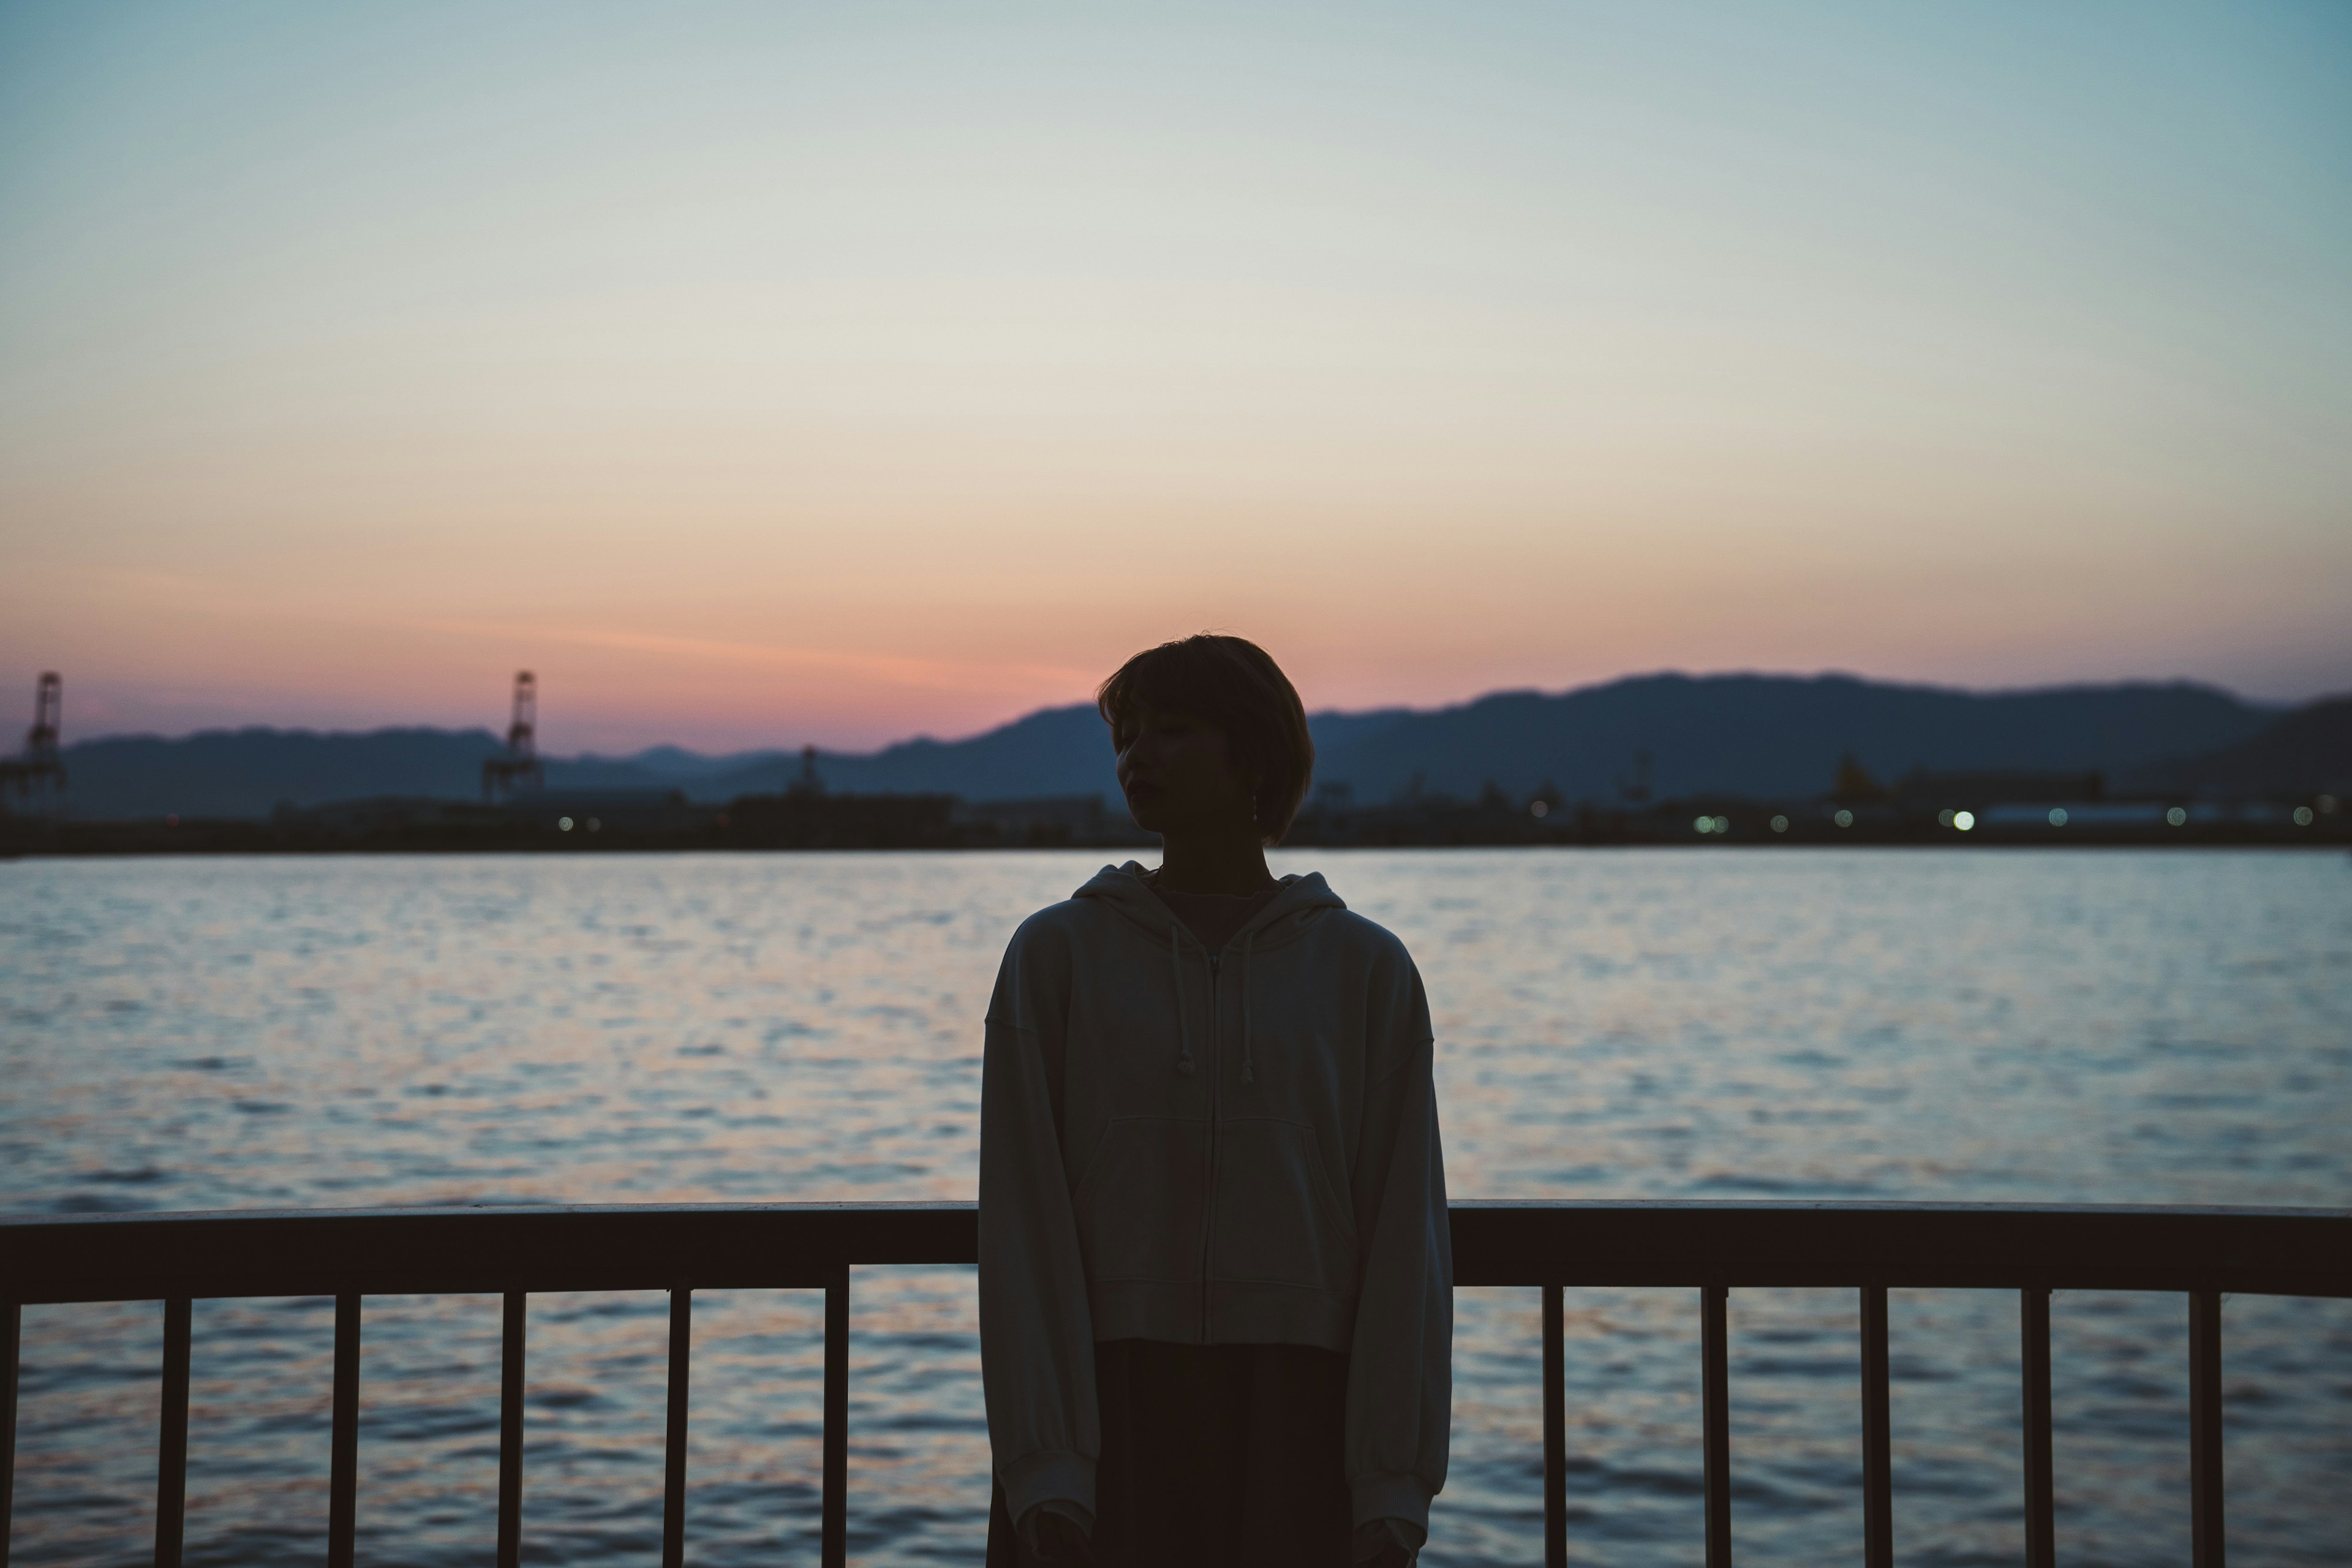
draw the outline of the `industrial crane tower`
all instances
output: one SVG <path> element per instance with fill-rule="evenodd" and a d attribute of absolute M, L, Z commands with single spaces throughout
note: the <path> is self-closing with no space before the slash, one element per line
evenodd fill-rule
<path fill-rule="evenodd" d="M 56 815 L 61 813 L 64 801 L 65 771 L 60 758 L 61 703 L 61 677 L 55 671 L 44 671 L 37 677 L 35 719 L 19 758 L 0 760 L 0 784 L 19 799 L 31 815 Z"/>
<path fill-rule="evenodd" d="M 512 717 L 507 737 L 507 752 L 485 759 L 481 769 L 484 804 L 495 804 L 500 793 L 543 786 L 543 769 L 535 749 L 536 684 L 533 673 L 526 669 L 516 674 L 512 700 Z"/>

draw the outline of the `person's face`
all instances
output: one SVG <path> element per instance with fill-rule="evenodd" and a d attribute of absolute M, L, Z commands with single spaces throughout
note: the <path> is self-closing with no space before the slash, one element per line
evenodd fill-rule
<path fill-rule="evenodd" d="M 1117 773 L 1131 815 L 1139 826 L 1154 833 L 1232 834 L 1256 843 L 1260 836 L 1255 823 L 1254 780 L 1244 777 L 1234 764 L 1224 732 L 1195 715 L 1138 705 L 1118 739 Z"/>

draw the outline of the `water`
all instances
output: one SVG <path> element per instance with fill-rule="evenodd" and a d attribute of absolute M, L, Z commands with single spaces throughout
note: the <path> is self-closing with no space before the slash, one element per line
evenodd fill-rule
<path fill-rule="evenodd" d="M 475 1202 L 970 1197 L 973 1193 L 981 1007 L 1013 924 L 1083 880 L 1101 856 L 1040 854 L 165 860 L 0 864 L 0 1208 L 41 1212 Z M 1299 855 L 1412 947 L 1433 995 L 1450 1183 L 1455 1196 L 1799 1196 L 2347 1205 L 2352 1189 L 2352 864 L 2317 855 L 1502 851 Z M 864 1269 L 853 1284 L 851 1554 L 865 1564 L 977 1562 L 984 1534 L 986 1457 L 969 1271 Z M 188 1540 L 192 1563 L 316 1562 L 324 1542 L 331 1304 L 307 1299 L 195 1305 Z M 532 1562 L 651 1563 L 658 1550 L 665 1302 L 652 1295 L 533 1297 L 524 1541 Z M 362 1420 L 361 1554 L 376 1563 L 488 1563 L 495 1518 L 499 1303 L 488 1298 L 369 1300 Z M 2179 1297 L 2065 1292 L 2053 1305 L 2060 1552 L 2069 1563 L 2176 1563 L 2187 1560 L 2185 1312 Z M 1689 1292 L 1587 1290 L 1568 1297 L 1572 1542 L 1580 1562 L 1685 1564 L 1699 1557 L 1697 1314 Z M 152 1520 L 159 1305 L 27 1309 L 13 1560 L 109 1563 L 146 1558 Z M 698 1294 L 688 1551 L 698 1563 L 814 1560 L 822 1301 L 810 1291 Z M 1735 1526 L 1743 1563 L 1859 1559 L 1858 1356 L 1852 1292 L 1747 1290 L 1732 1296 Z M 1891 1304 L 1896 1550 L 1906 1563 L 2020 1561 L 2015 1298 L 2005 1292 L 1896 1292 Z M 2226 1303 L 2225 1398 L 2233 1563 L 2339 1563 L 2352 1531 L 2352 1303 L 2238 1297 Z M 1431 1567 L 1541 1561 L 1536 1293 L 1460 1293 L 1454 1470 L 1433 1518 Z"/>

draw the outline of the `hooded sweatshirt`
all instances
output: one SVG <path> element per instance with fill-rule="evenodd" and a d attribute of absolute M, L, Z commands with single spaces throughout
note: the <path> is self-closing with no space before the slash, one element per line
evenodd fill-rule
<path fill-rule="evenodd" d="M 1013 1519 L 1054 1500 L 1093 1511 L 1099 1442 L 1093 1342 L 1136 1337 L 1188 1343 L 1297 1342 L 1350 1354 L 1344 1460 L 1356 1524 L 1398 1518 L 1426 1531 L 1429 1502 L 1444 1480 L 1449 1430 L 1452 1271 L 1426 998 L 1413 962 L 1393 934 L 1348 910 L 1319 875 L 1295 876 L 1216 952 L 1209 952 L 1151 891 L 1134 863 L 1105 868 L 1074 895 L 1027 919 L 1008 945 L 987 1016 L 982 1080 L 979 1285 L 984 1394 L 995 1469 Z"/>

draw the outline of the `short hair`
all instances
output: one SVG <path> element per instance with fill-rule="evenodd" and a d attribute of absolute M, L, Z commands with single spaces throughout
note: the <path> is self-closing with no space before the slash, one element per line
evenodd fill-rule
<path fill-rule="evenodd" d="M 1277 844 L 1288 830 L 1307 794 L 1316 757 L 1303 705 L 1293 685 L 1270 656 L 1254 643 L 1237 637 L 1203 633 L 1156 646 L 1132 656 L 1097 689 L 1097 709 L 1111 728 L 1115 748 L 1123 745 L 1139 706 L 1194 714 L 1224 733 L 1237 768 L 1258 776 L 1254 816 L 1265 845 Z"/>

